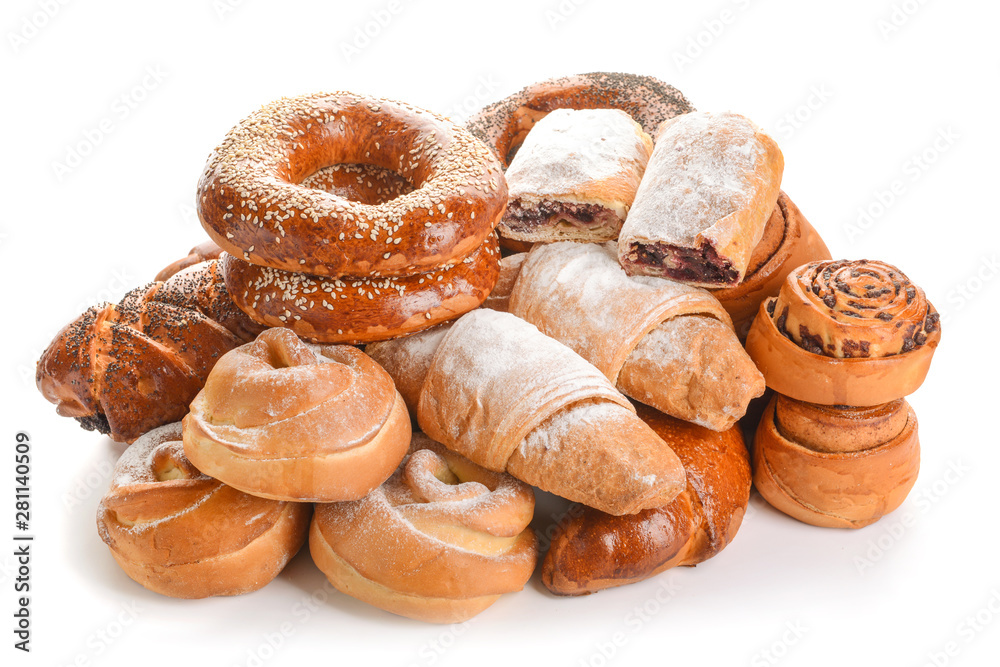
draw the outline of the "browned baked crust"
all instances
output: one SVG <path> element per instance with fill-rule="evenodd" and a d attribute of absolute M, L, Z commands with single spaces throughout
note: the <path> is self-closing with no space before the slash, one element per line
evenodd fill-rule
<path fill-rule="evenodd" d="M 47 400 L 55 404 L 59 415 L 76 418 L 84 429 L 98 431 L 120 442 L 131 442 L 152 428 L 181 419 L 219 357 L 255 336 L 263 329 L 236 307 L 227 290 L 215 259 L 182 270 L 167 280 L 132 289 L 117 305 L 103 304 L 92 307 L 57 334 L 38 361 L 35 384 Z"/>
<path fill-rule="evenodd" d="M 364 353 L 350 346 L 309 346 L 287 329 L 276 328 L 265 331 L 253 342 L 229 352 L 219 361 L 184 419 L 184 444 L 186 456 L 202 471 L 234 487 L 259 496 L 284 500 L 328 502 L 360 498 L 383 482 L 397 466 L 409 446 L 410 425 L 405 406 L 388 374 Z"/>
<path fill-rule="evenodd" d="M 684 466 L 687 477 L 687 488 L 668 505 L 626 516 L 616 517 L 588 508 L 569 516 L 558 525 L 542 567 L 542 581 L 549 590 L 558 595 L 579 595 L 640 581 L 678 565 L 694 565 L 715 556 L 731 542 L 740 526 L 748 504 L 751 483 L 749 459 L 740 428 L 736 426 L 721 432 L 712 431 L 665 415 L 647 407 L 637 405 L 638 415 L 676 451 Z"/>
<path fill-rule="evenodd" d="M 503 594 L 521 590 L 532 574 L 537 560 L 537 542 L 530 526 L 535 502 L 531 488 L 509 475 L 486 470 L 419 433 L 414 435 L 409 455 L 387 481 L 364 498 L 357 501 L 317 505 L 310 536 L 310 549 L 314 560 L 336 588 L 349 595 L 390 612 L 427 622 L 454 623 L 468 620 L 494 603 Z"/>
<path fill-rule="evenodd" d="M 775 508 L 803 522 L 822 527 L 859 528 L 871 524 L 898 507 L 906 497 L 916 480 L 919 468 L 919 445 L 916 416 L 911 407 L 901 399 L 879 406 L 867 408 L 835 407 L 803 403 L 777 393 L 768 406 L 758 427 L 754 443 L 754 483 L 759 492 Z"/>
<path fill-rule="evenodd" d="M 793 202 L 781 191 L 774 210 L 767 223 L 761 240 L 752 253 L 744 279 L 737 286 L 709 290 L 720 302 L 732 318 L 735 330 L 741 341 L 745 341 L 752 322 L 758 311 L 760 303 L 766 298 L 776 296 L 788 274 L 802 264 L 818 260 L 831 259 L 830 252 L 820 236 Z"/>
<path fill-rule="evenodd" d="M 198 185 L 198 214 L 207 232 L 224 250 L 248 262 L 285 270 L 326 276 L 409 275 L 460 260 L 481 245 L 491 233 L 506 206 L 507 192 L 501 166 L 487 148 L 467 131 L 437 115 L 403 103 L 340 92 L 281 99 L 262 107 L 235 127 L 211 155 Z M 380 204 L 366 205 L 301 183 L 309 177 L 332 164 L 361 162 L 391 171 L 416 186 L 413 191 Z"/>
<path fill-rule="evenodd" d="M 778 297 L 764 301 L 747 337 L 747 350 L 773 390 L 799 400 L 829 405 L 875 406 L 910 394 L 922 384 L 941 335 L 939 316 L 920 288 L 912 284 L 900 270 L 878 261 L 818 261 L 800 267 L 787 276 Z"/>
<path fill-rule="evenodd" d="M 185 457 L 181 445 L 181 424 L 176 422 L 148 432 L 124 452 L 115 469 L 110 489 L 99 504 L 97 520 L 99 532 L 112 554 L 128 576 L 150 590 L 173 597 L 194 598 L 244 594 L 258 589 L 270 582 L 304 543 L 311 513 L 309 505 L 268 500 L 240 492 L 199 472 Z"/>
<path fill-rule="evenodd" d="M 411 334 L 459 316 L 479 306 L 491 291 L 498 277 L 500 254 L 496 234 L 491 234 L 481 247 L 463 259 L 427 273 L 392 278 L 360 277 L 327 278 L 269 268 L 251 264 L 227 254 L 221 259 L 226 283 L 237 305 L 256 321 L 268 326 L 289 328 L 303 338 L 314 342 L 360 344 Z"/>

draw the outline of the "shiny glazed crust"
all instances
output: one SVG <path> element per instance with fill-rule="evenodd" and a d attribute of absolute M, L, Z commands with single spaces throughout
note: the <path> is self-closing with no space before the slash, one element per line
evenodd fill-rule
<path fill-rule="evenodd" d="M 301 341 L 289 330 L 277 328 L 265 331 L 254 342 L 238 348 L 222 358 L 191 405 L 191 411 L 184 419 L 184 446 L 186 455 L 200 470 L 236 488 L 263 497 L 285 500 L 327 502 L 360 498 L 384 481 L 405 454 L 411 433 L 405 405 L 387 373 L 361 351 L 349 346 L 310 346 Z"/>
<path fill-rule="evenodd" d="M 273 327 L 287 327 L 303 338 L 314 342 L 357 344 L 383 340 L 416 332 L 454 318 L 479 306 L 492 290 L 499 274 L 500 254 L 496 236 L 492 233 L 480 248 L 458 262 L 427 273 L 391 278 L 327 278 L 283 271 L 251 264 L 227 254 L 221 259 L 226 283 L 237 305 L 258 323 Z"/>
<path fill-rule="evenodd" d="M 558 526 L 542 568 L 542 581 L 549 590 L 558 595 L 581 595 L 646 579 L 677 565 L 695 565 L 716 555 L 730 543 L 739 529 L 749 501 L 751 478 L 748 454 L 738 425 L 723 432 L 713 431 L 669 417 L 645 406 L 637 406 L 638 414 L 677 454 L 684 466 L 687 477 L 687 488 L 668 505 L 626 516 L 613 516 L 588 508 L 566 518 Z"/>
<path fill-rule="evenodd" d="M 126 450 L 116 468 L 110 488 L 98 507 L 98 530 L 113 556 L 129 577 L 150 590 L 170 597 L 195 598 L 244 594 L 258 589 L 270 582 L 304 543 L 311 513 L 309 505 L 263 499 L 242 493 L 202 474 L 185 458 L 181 445 L 181 424 L 176 422 L 151 431 Z"/>
<path fill-rule="evenodd" d="M 881 410 L 843 416 L 836 428 L 840 433 L 843 451 L 828 451 L 837 445 L 832 437 L 823 438 L 823 450 L 809 444 L 829 428 L 831 408 L 801 404 L 793 409 L 797 418 L 779 421 L 776 417 L 776 404 L 794 400 L 776 394 L 766 409 L 756 433 L 754 445 L 754 484 L 763 497 L 775 508 L 803 522 L 822 527 L 860 528 L 870 524 L 899 507 L 916 481 L 919 468 L 919 445 L 916 416 L 908 404 L 901 400 Z M 901 422 L 904 426 L 886 439 L 887 427 Z M 815 420 L 802 420 L 801 414 L 811 412 L 816 415 Z M 893 412 L 902 413 L 894 419 L 886 419 Z"/>
<path fill-rule="evenodd" d="M 338 590 L 392 613 L 428 622 L 453 623 L 468 620 L 495 602 L 502 594 L 521 590 L 532 574 L 537 560 L 537 541 L 529 526 L 535 506 L 531 488 L 507 474 L 487 471 L 420 434 L 415 434 L 409 456 L 383 485 L 358 501 L 318 505 L 312 524 L 309 546 L 315 562 Z"/>
<path fill-rule="evenodd" d="M 98 431 L 119 442 L 131 442 L 153 428 L 181 419 L 219 357 L 255 336 L 263 329 L 235 306 L 225 286 L 216 260 L 207 261 L 181 271 L 167 280 L 132 289 L 118 304 L 104 304 L 92 307 L 57 334 L 38 361 L 35 384 L 46 399 L 55 404 L 59 415 L 76 418 L 84 429 Z"/>
<path fill-rule="evenodd" d="M 234 127 L 212 154 L 198 185 L 198 214 L 208 234 L 226 251 L 249 262 L 284 270 L 327 276 L 399 276 L 432 270 L 446 263 L 458 261 L 484 243 L 506 207 L 507 192 L 501 166 L 486 147 L 465 130 L 436 114 L 402 103 L 338 92 L 281 99 L 265 106 Z M 363 204 L 301 183 L 320 170 L 342 163 L 364 163 L 388 170 L 416 186 L 413 191 L 377 205 Z"/>

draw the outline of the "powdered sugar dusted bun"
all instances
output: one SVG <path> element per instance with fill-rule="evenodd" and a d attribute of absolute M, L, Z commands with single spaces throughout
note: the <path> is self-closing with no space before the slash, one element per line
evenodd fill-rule
<path fill-rule="evenodd" d="M 304 542 L 310 515 L 310 506 L 260 498 L 239 491 L 199 472 L 184 455 L 181 442 L 182 428 L 179 421 L 150 431 L 128 448 L 117 463 L 110 488 L 98 507 L 98 532 L 128 576 L 152 591 L 173 597 L 188 598 L 243 594 L 261 588 L 276 576 Z"/>
<path fill-rule="evenodd" d="M 521 590 L 533 572 L 537 559 L 537 541 L 529 525 L 534 513 L 534 498 L 530 487 L 507 474 L 488 471 L 418 433 L 414 435 L 409 454 L 390 478 L 362 500 L 318 505 L 310 533 L 310 550 L 317 565 L 339 591 L 392 613 L 428 622 L 453 623 L 469 619 L 493 604 L 502 594 Z"/>
<path fill-rule="evenodd" d="M 184 446 L 186 455 L 203 472 L 249 493 L 274 499 L 323 502 L 358 499 L 382 483 L 399 463 L 410 441 L 410 424 L 404 404 L 388 374 L 366 355 L 351 346 L 315 346 L 306 344 L 288 329 L 275 328 L 265 331 L 255 341 L 230 352 L 220 359 L 184 420 Z"/>
<path fill-rule="evenodd" d="M 539 121 L 529 134 L 506 172 L 509 192 L 509 204 L 499 227 L 499 232 L 510 238 L 525 241 L 545 241 L 568 240 L 603 241 L 615 239 L 631 205 L 652 149 L 652 139 L 626 113 L 615 109 L 574 110 L 558 109 Z"/>
<path fill-rule="evenodd" d="M 248 263 L 227 254 L 221 259 L 227 285 L 237 305 L 256 321 L 268 326 L 289 328 L 307 340 L 325 343 L 367 343 L 413 333 L 454 318 L 477 307 L 485 300 L 498 278 L 500 253 L 496 235 L 491 233 L 482 246 L 466 257 L 426 273 L 395 277 L 350 277 L 332 278 L 279 270 Z"/>
<path fill-rule="evenodd" d="M 655 138 L 655 147 L 631 210 L 619 237 L 619 259 L 629 275 L 651 275 L 665 277 L 699 286 L 712 287 L 736 285 L 744 278 L 750 259 L 777 201 L 783 168 L 783 156 L 774 141 L 750 120 L 733 112 L 715 113 L 700 112 L 683 115 L 664 123 Z"/>
<path fill-rule="evenodd" d="M 471 134 L 436 114 L 399 102 L 340 92 L 284 98 L 261 108 L 232 129 L 211 155 L 198 186 L 198 211 L 204 228 L 223 249 L 248 262 L 285 270 L 326 276 L 403 275 L 429 270 L 464 257 L 484 243 L 506 206 L 507 192 L 501 166 L 487 148 Z M 415 190 L 381 203 L 364 204 L 302 184 L 318 171 L 340 163 L 364 163 L 384 169 L 413 184 Z"/>

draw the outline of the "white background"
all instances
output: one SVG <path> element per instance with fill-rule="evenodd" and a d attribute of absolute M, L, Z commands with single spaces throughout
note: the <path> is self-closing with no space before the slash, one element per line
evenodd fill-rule
<path fill-rule="evenodd" d="M 6 0 L 0 10 L 3 138 L 0 258 L 8 304 L 3 336 L 3 494 L 0 539 L 11 545 L 13 435 L 26 429 L 33 441 L 33 653 L 12 650 L 13 547 L 0 546 L 3 661 L 36 665 L 239 665 L 256 664 L 501 665 L 715 664 L 720 665 L 988 665 L 1000 655 L 1000 572 L 997 567 L 996 474 L 1000 461 L 994 418 L 997 412 L 997 262 L 998 93 L 997 2 L 911 0 L 640 2 L 597 0 L 486 3 L 413 0 L 368 0 L 317 3 L 252 0 L 177 2 Z M 305 552 L 269 587 L 242 598 L 183 601 L 158 597 L 130 581 L 114 564 L 94 527 L 95 508 L 121 447 L 58 416 L 33 388 L 34 362 L 54 333 L 93 302 L 117 299 L 204 238 L 193 211 L 194 188 L 206 155 L 236 121 L 277 96 L 341 89 L 400 99 L 456 116 L 550 76 L 598 70 L 651 74 L 679 86 L 699 109 L 741 111 L 772 132 L 785 153 L 784 188 L 825 238 L 835 257 L 883 259 L 905 270 L 945 315 L 943 339 L 925 386 L 910 399 L 920 419 L 923 459 L 920 479 L 903 507 L 877 524 L 856 532 L 809 527 L 775 512 L 758 498 L 734 543 L 712 562 L 581 599 L 555 599 L 535 580 L 461 628 L 437 627 L 398 618 L 329 591 Z M 371 24 L 367 45 L 357 35 L 378 14 L 387 25 Z M 316 592 L 327 599 L 311 611 L 303 602 Z"/>

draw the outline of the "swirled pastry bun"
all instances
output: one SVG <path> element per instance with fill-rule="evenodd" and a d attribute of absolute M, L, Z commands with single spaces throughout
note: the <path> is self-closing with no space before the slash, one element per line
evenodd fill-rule
<path fill-rule="evenodd" d="M 803 265 L 788 275 L 777 297 L 764 301 L 747 337 L 747 350 L 764 376 L 769 388 L 798 400 L 827 405 L 873 406 L 899 399 L 915 391 L 923 381 L 941 334 L 940 317 L 921 290 L 895 267 L 880 261 L 818 261 Z"/>
<path fill-rule="evenodd" d="M 304 343 L 289 329 L 267 329 L 253 342 L 237 348 L 219 360 L 184 420 L 184 446 L 186 455 L 201 471 L 250 494 L 282 500 L 330 502 L 360 498 L 386 480 L 406 453 L 410 437 L 410 423 L 405 405 L 388 374 L 366 354 L 351 346 L 315 346 Z"/>
<path fill-rule="evenodd" d="M 310 531 L 310 550 L 317 565 L 338 590 L 386 611 L 427 622 L 452 623 L 467 620 L 493 604 L 502 594 L 520 590 L 529 579 L 537 562 L 537 538 L 528 526 L 535 508 L 531 488 L 507 474 L 486 470 L 418 433 L 414 435 L 410 454 L 388 480 L 362 500 L 318 505 Z"/>
<path fill-rule="evenodd" d="M 270 500 L 243 493 L 198 471 L 184 455 L 181 442 L 181 424 L 177 422 L 149 431 L 124 452 L 115 469 L 111 486 L 99 505 L 97 521 L 100 536 L 128 576 L 151 591 L 180 598 L 238 595 L 256 590 L 270 582 L 304 543 L 311 513 L 308 505 Z"/>

